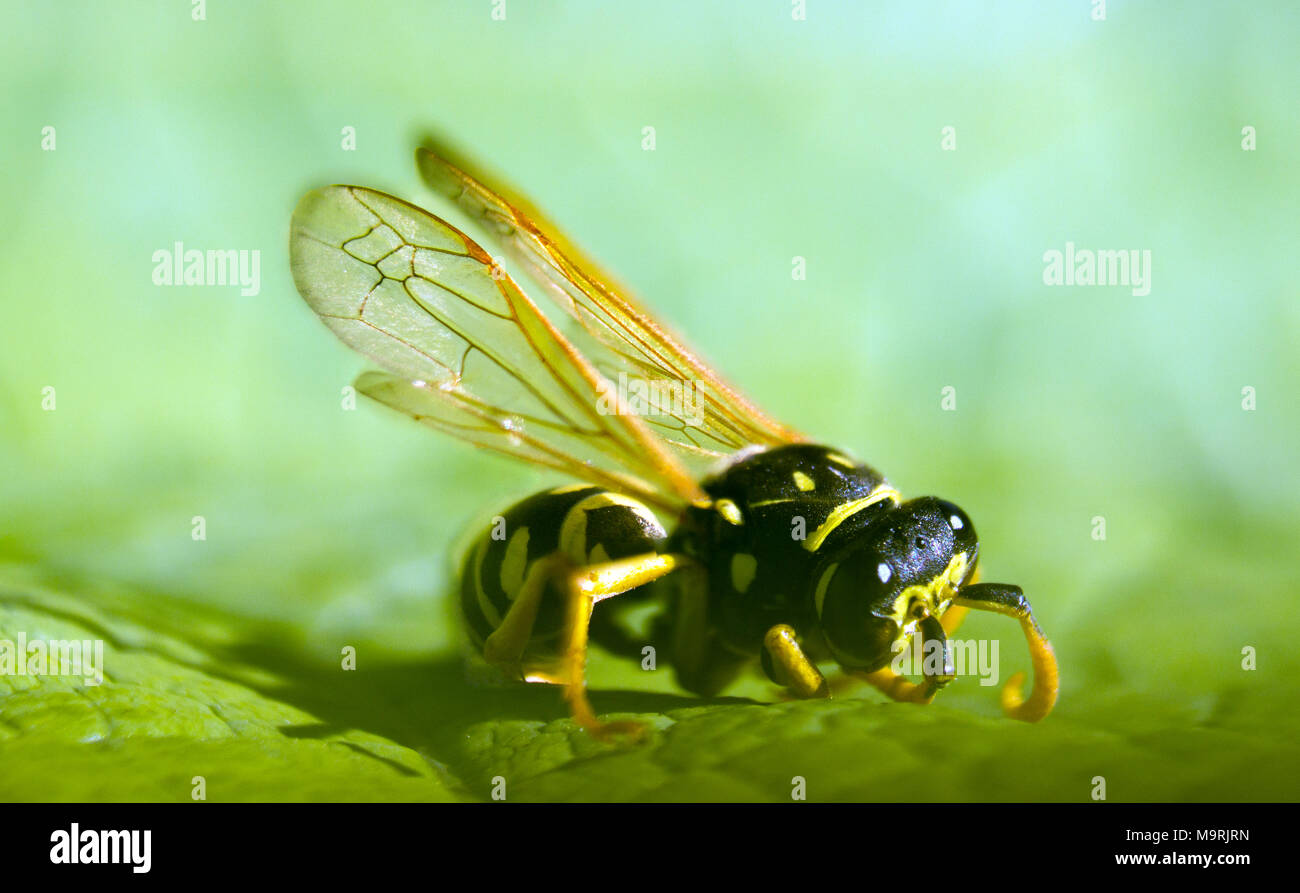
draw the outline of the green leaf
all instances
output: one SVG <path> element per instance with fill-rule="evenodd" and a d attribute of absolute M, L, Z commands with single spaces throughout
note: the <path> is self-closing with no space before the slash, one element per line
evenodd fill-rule
<path fill-rule="evenodd" d="M 1299 669 L 1283 628 L 1260 622 L 1289 598 L 1290 569 L 1263 540 L 1207 544 L 1174 568 L 1129 553 L 1114 556 L 1130 572 L 1080 581 L 1069 604 L 1050 600 L 1039 611 L 1060 655 L 1064 685 L 1056 712 L 1039 725 L 1020 724 L 998 715 L 996 688 L 962 676 L 930 706 L 892 704 L 870 690 L 823 702 L 781 702 L 765 682 L 747 679 L 728 697 L 704 701 L 679 692 L 667 667 L 652 672 L 594 651 L 589 666 L 593 704 L 607 718 L 637 718 L 651 729 L 647 741 L 637 745 L 598 743 L 574 726 L 554 686 L 489 684 L 471 673 L 461 654 L 420 644 L 450 635 L 440 619 L 392 627 L 381 615 L 394 607 L 377 594 L 409 585 L 377 562 L 371 580 L 345 584 L 377 595 L 310 620 L 290 597 L 284 619 L 229 612 L 130 587 L 56 581 L 17 567 L 1 573 L 0 638 L 104 639 L 106 682 L 96 688 L 71 679 L 0 676 L 0 797 L 7 799 L 188 799 L 194 776 L 205 777 L 210 800 L 489 799 L 502 792 L 509 801 L 789 801 L 798 777 L 810 801 L 1090 801 L 1101 777 L 1110 801 L 1296 799 L 1300 789 L 1291 772 L 1299 729 L 1290 680 Z M 1005 675 L 1028 662 L 1013 624 L 978 615 L 968 620 L 960 635 L 1000 640 Z M 1225 619 L 1218 600 L 1237 578 L 1255 580 L 1240 618 Z M 240 555 L 241 574 L 256 581 L 279 552 Z M 339 669 L 339 646 L 356 647 L 357 670 Z M 1243 669 L 1243 645 L 1258 651 L 1258 669 Z M 330 560 L 323 549 L 304 562 L 311 567 Z M 1177 613 L 1168 604 L 1165 590 L 1182 595 Z"/>
<path fill-rule="evenodd" d="M 134 801 L 189 801 L 201 777 L 208 801 L 315 800 L 446 800 L 454 798 L 437 766 L 408 748 L 363 730 L 328 730 L 311 714 L 230 677 L 243 677 L 271 690 L 278 683 L 274 676 L 251 667 L 226 666 L 192 643 L 90 606 L 58 591 L 0 587 L 0 642 L 87 642 L 81 675 L 51 676 L 11 672 L 0 677 L 0 799 L 32 801 L 91 800 Z M 100 642 L 102 664 L 90 659 Z M 95 668 L 102 668 L 102 682 L 95 684 Z"/>

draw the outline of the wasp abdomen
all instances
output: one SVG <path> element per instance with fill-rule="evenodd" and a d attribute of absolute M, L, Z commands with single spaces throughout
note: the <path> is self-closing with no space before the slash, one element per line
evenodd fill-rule
<path fill-rule="evenodd" d="M 466 555 L 461 576 L 461 608 L 471 640 L 480 648 L 508 615 L 539 561 L 558 571 L 576 569 L 643 554 L 662 552 L 666 536 L 664 528 L 650 509 L 635 499 L 594 486 L 579 484 L 551 489 L 519 502 L 497 518 Z M 528 659 L 557 657 L 566 620 L 566 602 L 554 576 L 546 580 L 525 654 Z"/>

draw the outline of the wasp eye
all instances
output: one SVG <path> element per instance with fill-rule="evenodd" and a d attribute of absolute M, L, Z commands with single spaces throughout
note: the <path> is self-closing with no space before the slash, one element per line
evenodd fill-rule
<path fill-rule="evenodd" d="M 940 500 L 938 504 L 938 508 L 947 524 L 952 531 L 957 542 L 964 545 L 968 544 L 973 548 L 976 534 L 972 523 L 967 513 L 953 503 Z"/>

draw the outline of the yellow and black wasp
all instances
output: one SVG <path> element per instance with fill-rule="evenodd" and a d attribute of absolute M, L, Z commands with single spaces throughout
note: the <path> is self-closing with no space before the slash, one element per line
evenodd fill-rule
<path fill-rule="evenodd" d="M 926 703 L 955 676 L 948 638 L 969 608 L 992 611 L 1020 620 L 1035 671 L 1032 693 L 1022 695 L 1023 673 L 1011 677 L 1001 695 L 1006 714 L 1034 722 L 1050 713 L 1059 690 L 1055 657 L 1019 587 L 979 581 L 979 543 L 970 518 L 954 504 L 930 496 L 904 501 L 879 472 L 838 450 L 815 444 L 764 414 L 724 382 L 582 254 L 524 199 L 502 188 L 432 139 L 415 153 L 422 179 L 483 224 L 507 256 L 543 288 L 569 322 L 563 332 L 484 249 L 453 225 L 399 198 L 359 186 L 332 186 L 307 193 L 293 213 L 290 243 L 293 276 L 302 297 L 339 338 L 383 368 L 360 375 L 356 390 L 433 427 L 478 445 L 566 473 L 580 482 L 539 493 L 503 512 L 464 557 L 460 601 L 468 633 L 488 661 L 516 679 L 561 684 L 576 722 L 593 734 L 635 733 L 638 725 L 598 721 L 586 694 L 585 667 L 589 639 L 617 653 L 641 654 L 619 620 L 620 606 L 656 598 L 661 606 L 649 636 L 684 688 L 706 696 L 719 692 L 757 658 L 771 679 L 801 697 L 828 697 L 832 688 L 816 665 L 829 661 L 898 700 Z M 921 682 L 912 683 L 890 667 L 894 656 L 918 635 L 927 655 Z"/>

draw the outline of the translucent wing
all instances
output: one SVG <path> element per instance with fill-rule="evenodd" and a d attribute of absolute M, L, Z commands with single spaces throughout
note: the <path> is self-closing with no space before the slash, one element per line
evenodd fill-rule
<path fill-rule="evenodd" d="M 583 329 L 609 351 L 604 357 L 584 343 L 583 348 L 607 377 L 617 380 L 620 372 L 635 380 L 689 383 L 696 393 L 701 411 L 692 419 L 656 412 L 644 417 L 664 439 L 689 454 L 724 455 L 754 444 L 770 445 L 802 440 L 802 436 L 767 416 L 719 378 L 663 326 L 616 287 L 612 279 L 578 251 L 526 199 L 498 186 L 489 186 L 476 168 L 430 137 L 417 151 L 417 162 L 423 178 L 432 188 L 453 199 L 488 226 L 511 256 L 526 267 Z"/>
<path fill-rule="evenodd" d="M 660 506 L 703 496 L 691 477 L 640 419 L 628 413 L 607 382 L 476 243 L 451 225 L 400 199 L 362 187 L 335 186 L 311 192 L 302 199 L 293 216 L 290 240 L 291 266 L 299 293 L 338 337 L 387 371 L 364 374 L 357 382 L 358 390 L 427 424 L 482 446 L 558 469 L 583 479 L 637 495 Z"/>

